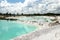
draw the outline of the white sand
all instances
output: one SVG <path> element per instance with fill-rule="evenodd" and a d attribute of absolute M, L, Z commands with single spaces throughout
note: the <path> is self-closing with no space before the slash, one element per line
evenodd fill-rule
<path fill-rule="evenodd" d="M 60 25 L 56 25 L 54 28 L 48 29 L 46 29 L 48 30 L 40 35 L 42 36 L 36 37 L 36 39 L 34 38 L 31 40 L 60 40 Z"/>
<path fill-rule="evenodd" d="M 36 31 L 30 34 L 20 37 L 17 37 L 13 39 L 16 40 L 60 40 L 60 25 L 55 25 L 57 26 L 54 26 L 51 28 L 44 29 Z"/>
<path fill-rule="evenodd" d="M 36 25 L 37 25 L 39 29 L 31 33 L 21 36 L 16 37 L 11 40 L 60 40 L 60 24 L 55 24 L 54 22 L 50 23 L 50 24 L 54 26 L 49 26 L 49 24 L 48 22 L 44 23 L 43 22 L 43 26 L 39 25 L 39 23 L 33 23 L 32 21 L 32 23 L 28 21 L 29 22 L 24 21 L 23 23 L 31 24 Z M 58 22 L 60 19 L 59 20 L 60 17 L 57 18 L 59 19 Z M 41 29 L 40 30 L 40 28 L 41 28 Z"/>

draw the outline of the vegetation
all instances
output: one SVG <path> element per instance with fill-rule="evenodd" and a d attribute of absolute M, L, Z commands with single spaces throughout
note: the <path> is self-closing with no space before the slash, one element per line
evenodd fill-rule
<path fill-rule="evenodd" d="M 38 13 L 30 14 L 26 14 L 20 13 L 22 14 L 16 13 L 18 14 L 13 14 L 6 12 L 8 13 L 0 13 L 0 16 L 8 17 L 11 16 L 15 16 L 13 17 L 18 16 L 60 16 L 60 14 L 48 13 L 42 14 Z"/>
<path fill-rule="evenodd" d="M 20 13 L 22 14 L 16 13 L 18 14 L 13 14 L 6 12 L 8 13 L 0 13 L 0 20 L 16 20 L 18 19 L 9 18 L 11 19 L 6 19 L 6 17 L 11 17 L 22 16 L 56 16 L 54 17 L 59 16 L 60 16 L 60 14 L 49 13 L 41 14 L 40 13 L 28 14 Z"/>

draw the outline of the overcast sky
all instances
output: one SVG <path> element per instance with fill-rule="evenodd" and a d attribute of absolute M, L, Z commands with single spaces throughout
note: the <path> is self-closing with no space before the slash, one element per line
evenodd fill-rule
<path fill-rule="evenodd" d="M 53 13 L 51 12 L 56 13 L 60 13 L 60 0 L 0 0 L 0 12 L 5 13 L 7 12 L 12 13 L 27 13 L 25 14 L 32 13 L 43 13 L 41 14 L 50 12 Z"/>

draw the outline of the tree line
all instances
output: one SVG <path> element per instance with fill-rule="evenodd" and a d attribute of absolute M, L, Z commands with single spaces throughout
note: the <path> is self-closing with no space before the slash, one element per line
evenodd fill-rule
<path fill-rule="evenodd" d="M 8 16 L 6 17 L 11 16 L 60 16 L 60 14 L 56 13 L 48 13 L 42 14 L 38 13 L 28 14 L 20 13 L 22 14 L 16 13 L 18 14 L 13 14 L 6 12 L 8 13 L 0 13 L 1 16 Z"/>

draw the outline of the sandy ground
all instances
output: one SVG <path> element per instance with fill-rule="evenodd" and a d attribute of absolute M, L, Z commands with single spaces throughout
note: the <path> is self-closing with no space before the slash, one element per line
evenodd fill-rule
<path fill-rule="evenodd" d="M 50 23 L 47 22 L 43 24 L 43 27 L 42 24 L 36 23 L 34 23 L 30 21 L 31 22 L 27 21 L 29 22 L 23 21 L 21 21 L 21 22 L 29 24 L 32 24 L 38 27 L 39 29 L 31 33 L 24 35 L 16 37 L 10 40 L 60 40 L 60 24 L 55 23 L 55 21 Z M 58 21 L 60 21 L 60 16 L 57 16 Z M 52 17 L 45 17 L 48 18 L 55 19 L 55 17 L 51 18 Z M 19 22 L 18 20 L 17 22 Z"/>
<path fill-rule="evenodd" d="M 60 25 L 58 23 L 58 25 L 51 27 L 53 28 L 48 28 L 40 30 L 38 30 L 34 32 L 27 35 L 21 37 L 17 37 L 12 40 L 60 40 Z"/>
<path fill-rule="evenodd" d="M 44 31 L 43 32 L 40 36 L 34 38 L 31 40 L 60 40 L 60 25 L 57 25 L 52 28 L 48 29 L 47 29 Z"/>

